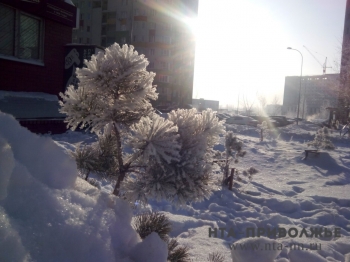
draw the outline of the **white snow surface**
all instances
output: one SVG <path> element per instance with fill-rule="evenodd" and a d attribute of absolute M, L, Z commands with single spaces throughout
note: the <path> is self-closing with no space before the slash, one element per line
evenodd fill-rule
<path fill-rule="evenodd" d="M 236 166 L 241 169 L 253 166 L 259 170 L 251 184 L 244 186 L 243 192 L 229 191 L 219 186 L 221 175 L 217 168 L 218 186 L 210 199 L 199 203 L 190 203 L 184 208 L 177 210 L 167 202 L 150 202 L 148 206 L 139 207 L 134 213 L 144 210 L 162 211 L 170 218 L 173 229 L 169 236 L 177 238 L 180 244 L 188 246 L 193 261 L 207 262 L 208 254 L 217 251 L 225 256 L 225 262 L 316 262 L 327 261 L 350 262 L 350 140 L 339 136 L 336 132 L 331 134 L 332 141 L 337 148 L 333 151 L 322 150 L 318 157 L 311 155 L 304 161 L 304 151 L 319 127 L 309 122 L 300 122 L 299 126 L 291 125 L 278 129 L 275 133 L 276 140 L 259 141 L 259 134 L 255 128 L 231 125 L 226 130 L 233 130 L 244 143 L 247 154 Z M 48 136 L 35 136 L 19 126 L 13 118 L 0 113 L 0 261 L 110 261 L 133 262 L 143 261 L 166 262 L 167 248 L 155 232 L 142 241 L 131 227 L 132 212 L 124 202 L 107 193 L 113 189 L 110 183 L 103 182 L 101 191 L 77 177 L 75 165 L 66 153 L 76 147 L 77 143 L 96 141 L 92 135 L 70 131 L 61 135 Z M 334 228 L 339 228 L 341 237 L 314 237 L 278 237 L 274 239 L 265 237 L 246 237 L 246 228 L 279 228 L 295 228 L 300 232 L 304 227 L 310 234 L 310 227 L 326 228 L 334 232 Z M 226 237 L 229 228 L 244 233 Z M 217 229 L 217 237 L 209 236 L 209 230 Z M 219 227 L 228 229 L 221 238 Z M 318 250 L 309 250 L 312 244 L 317 244 Z M 223 141 L 215 148 L 223 151 Z M 304 244 L 304 250 L 291 247 Z M 275 245 L 281 249 L 264 250 Z M 232 252 L 229 245 L 234 245 Z"/>
<path fill-rule="evenodd" d="M 132 213 L 128 204 L 108 193 L 99 190 L 78 177 L 75 162 L 48 136 L 38 136 L 21 127 L 13 117 L 0 112 L 0 262 L 47 261 L 92 261 L 122 261 L 126 262 L 151 261 L 157 262 L 164 261 L 167 255 L 167 247 L 161 241 L 158 235 L 154 234 L 142 241 L 138 235 L 131 226 Z M 142 255 L 152 258 L 152 260 L 143 260 Z"/>

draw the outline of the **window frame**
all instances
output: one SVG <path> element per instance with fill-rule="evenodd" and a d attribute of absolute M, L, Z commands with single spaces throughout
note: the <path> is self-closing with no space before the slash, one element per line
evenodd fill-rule
<path fill-rule="evenodd" d="M 14 31 L 11 36 L 13 40 L 13 50 L 12 55 L 8 55 L 0 53 L 0 59 L 10 60 L 19 62 L 32 64 L 44 66 L 44 50 L 45 28 L 45 19 L 28 13 L 13 7 L 0 3 L 0 7 L 3 6 L 6 8 L 11 8 L 14 12 L 14 19 L 10 22 L 13 22 L 14 26 Z M 20 58 L 19 52 L 21 35 L 20 22 L 21 15 L 29 17 L 39 21 L 39 25 L 38 46 L 38 53 L 39 58 L 35 59 L 36 58 Z"/>

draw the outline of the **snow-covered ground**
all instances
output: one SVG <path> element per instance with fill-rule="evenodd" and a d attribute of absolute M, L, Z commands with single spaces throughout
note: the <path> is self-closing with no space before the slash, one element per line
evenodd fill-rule
<path fill-rule="evenodd" d="M 225 261 L 242 262 L 287 262 L 350 261 L 350 138 L 340 138 L 339 133 L 331 133 L 332 140 L 336 147 L 334 151 L 322 150 L 318 157 L 311 155 L 304 161 L 304 151 L 319 127 L 311 122 L 303 122 L 278 129 L 274 135 L 278 139 L 259 142 L 259 134 L 254 128 L 242 126 L 227 126 L 243 140 L 247 154 L 236 166 L 241 169 L 253 166 L 259 170 L 251 183 L 243 188 L 243 192 L 223 190 L 219 186 L 210 199 L 200 203 L 193 203 L 185 208 L 178 210 L 165 201 L 160 203 L 151 202 L 149 206 L 131 210 L 123 202 L 108 194 L 113 188 L 108 182 L 102 180 L 102 190 L 99 190 L 77 177 L 77 169 L 67 153 L 81 142 L 88 143 L 96 140 L 92 134 L 70 131 L 62 135 L 36 136 L 21 128 L 12 118 L 0 113 L 0 261 L 67 261 L 122 261 L 126 262 L 165 261 L 165 247 L 157 235 L 152 234 L 142 242 L 130 225 L 132 213 L 145 209 L 164 212 L 172 223 L 171 237 L 177 237 L 181 244 L 189 246 L 193 261 L 207 261 L 208 254 L 217 251 L 225 255 Z M 283 228 L 292 233 L 298 231 L 297 237 L 250 237 L 246 236 L 247 229 L 253 229 L 257 234 L 258 228 L 262 231 Z M 299 237 L 304 227 L 310 235 L 310 229 L 323 230 L 322 236 Z M 332 237 L 325 237 L 324 230 L 332 231 Z M 223 238 L 219 228 L 225 228 Z M 218 181 L 222 178 L 218 172 Z M 216 229 L 217 237 L 213 236 Z"/>

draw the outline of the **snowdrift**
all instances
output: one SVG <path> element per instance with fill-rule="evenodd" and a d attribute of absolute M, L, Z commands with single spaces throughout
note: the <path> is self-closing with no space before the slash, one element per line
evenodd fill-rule
<path fill-rule="evenodd" d="M 51 138 L 38 136 L 21 127 L 13 117 L 0 112 L 0 262 L 15 261 L 102 261 L 135 262 L 139 261 L 166 262 L 167 252 L 166 244 L 154 233 L 142 241 L 130 225 L 132 213 L 127 203 L 110 195 L 100 191 L 78 177 L 75 163 L 53 142 Z"/>

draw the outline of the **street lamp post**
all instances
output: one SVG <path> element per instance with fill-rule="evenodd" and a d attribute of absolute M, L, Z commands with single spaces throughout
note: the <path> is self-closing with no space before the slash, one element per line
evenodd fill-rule
<path fill-rule="evenodd" d="M 301 88 L 302 74 L 303 60 L 303 56 L 301 52 L 299 50 L 291 48 L 292 47 L 287 47 L 287 49 L 292 50 L 294 50 L 300 53 L 302 59 L 301 62 L 301 70 L 300 81 L 299 96 L 298 100 L 297 115 L 297 124 L 298 126 L 299 116 L 300 100 L 301 92 Z"/>

